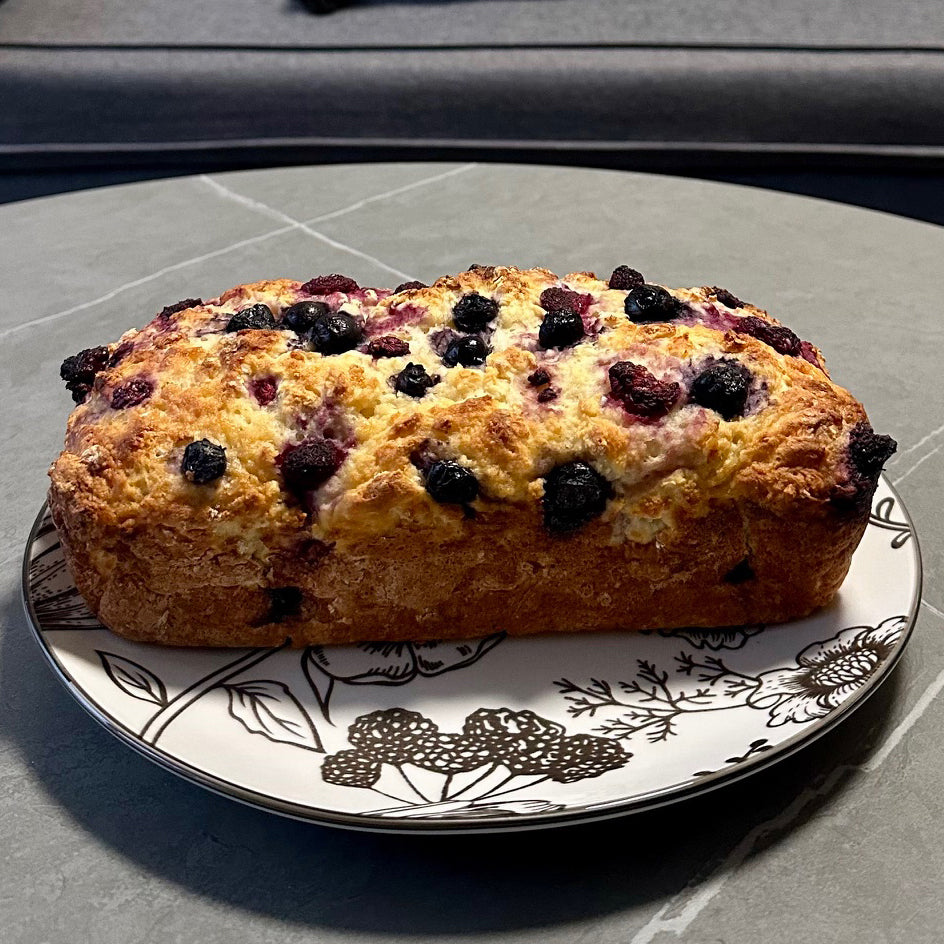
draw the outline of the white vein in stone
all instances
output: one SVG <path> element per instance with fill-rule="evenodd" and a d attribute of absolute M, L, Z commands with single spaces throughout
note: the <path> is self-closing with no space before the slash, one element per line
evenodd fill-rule
<path fill-rule="evenodd" d="M 920 458 L 909 468 L 905 472 L 898 476 L 893 480 L 893 484 L 897 486 L 915 471 L 926 461 L 934 456 L 944 448 L 944 443 L 941 443 L 933 449 Z"/>
<path fill-rule="evenodd" d="M 944 424 L 943 424 L 923 437 L 917 442 L 896 456 L 890 465 L 898 465 L 907 456 L 919 449 L 931 440 L 944 431 Z"/>

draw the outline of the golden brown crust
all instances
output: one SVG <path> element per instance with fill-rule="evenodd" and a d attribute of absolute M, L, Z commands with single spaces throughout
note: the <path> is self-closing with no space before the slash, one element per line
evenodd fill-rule
<path fill-rule="evenodd" d="M 779 324 L 757 308 L 724 306 L 713 289 L 673 290 L 686 315 L 669 323 L 633 324 L 622 311 L 626 294 L 583 272 L 560 279 L 548 271 L 489 266 L 395 295 L 374 289 L 310 296 L 297 281 L 279 280 L 236 287 L 215 300 L 155 320 L 109 347 L 118 363 L 98 373 L 91 395 L 70 416 L 65 449 L 51 469 L 50 504 L 79 590 L 106 626 L 132 638 L 191 645 L 266 645 L 291 637 L 294 644 L 382 639 L 467 637 L 497 630 L 520 633 L 781 621 L 806 614 L 829 601 L 842 581 L 868 515 L 837 509 L 832 499 L 847 470 L 848 432 L 867 418 L 860 404 L 828 378 L 818 350 L 805 344 L 802 356 L 785 355 L 739 329 L 745 316 Z M 748 415 L 729 420 L 682 397 L 668 415 L 651 422 L 629 416 L 610 395 L 607 367 L 629 359 L 686 391 L 695 372 L 720 358 L 741 362 L 754 377 Z M 355 314 L 369 337 L 395 335 L 411 345 L 406 356 L 377 359 L 359 349 L 328 357 L 310 351 L 288 330 L 223 330 L 233 313 L 261 301 L 277 313 L 308 297 Z M 572 535 L 549 535 L 542 524 L 543 478 L 558 464 L 586 460 L 609 482 L 613 492 L 602 515 Z M 484 367 L 446 367 L 439 333 L 452 326 L 451 307 L 469 291 L 496 299 L 501 309 L 487 338 L 492 350 Z M 278 466 L 283 450 L 314 435 L 341 444 L 345 461 L 305 504 L 287 490 Z M 570 349 L 545 351 L 537 343 L 543 289 L 561 287 L 592 297 L 584 317 L 589 337 Z M 476 475 L 481 492 L 468 509 L 431 500 L 417 455 L 456 459 Z M 184 446 L 203 437 L 226 447 L 227 474 L 211 484 L 195 485 L 179 472 Z M 410 361 L 442 378 L 421 400 L 396 393 L 389 380 Z M 115 391 L 138 378 L 154 388 L 142 403 L 115 409 Z M 548 370 L 559 397 L 543 404 L 526 378 L 540 366 Z M 273 611 L 273 589 L 298 588 L 299 613 Z M 277 383 L 276 399 L 262 404 L 251 386 L 262 379 Z"/>

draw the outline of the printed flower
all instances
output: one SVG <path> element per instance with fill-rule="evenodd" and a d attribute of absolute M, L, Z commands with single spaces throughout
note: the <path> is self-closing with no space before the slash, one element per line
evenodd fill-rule
<path fill-rule="evenodd" d="M 400 685 L 408 683 L 418 676 L 432 677 L 474 663 L 503 639 L 505 633 L 497 633 L 482 639 L 417 643 L 366 643 L 349 646 L 312 646 L 307 650 L 306 659 L 331 679 L 350 684 L 367 684 Z"/>
<path fill-rule="evenodd" d="M 770 710 L 769 727 L 780 726 L 790 721 L 802 723 L 824 717 L 865 684 L 887 659 L 901 638 L 907 623 L 905 617 L 894 617 L 884 621 L 876 627 L 850 627 L 827 641 L 812 644 L 797 656 L 797 667 L 773 670 L 759 675 L 759 686 L 747 699 L 751 706 Z"/>

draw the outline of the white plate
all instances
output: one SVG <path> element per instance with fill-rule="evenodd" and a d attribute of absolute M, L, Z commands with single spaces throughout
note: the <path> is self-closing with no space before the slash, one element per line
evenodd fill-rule
<path fill-rule="evenodd" d="M 584 821 L 651 808 L 719 786 L 778 760 L 826 731 L 874 691 L 896 662 L 914 625 L 920 594 L 920 559 L 912 524 L 897 495 L 883 478 L 875 496 L 871 520 L 836 604 L 814 617 L 783 626 L 517 639 L 494 636 L 474 642 L 242 650 L 176 649 L 128 642 L 103 629 L 85 607 L 66 571 L 57 536 L 45 508 L 34 525 L 24 559 L 24 599 L 43 651 L 78 701 L 113 733 L 148 757 L 191 781 L 264 809 L 327 824 L 382 831 L 488 831 Z"/>

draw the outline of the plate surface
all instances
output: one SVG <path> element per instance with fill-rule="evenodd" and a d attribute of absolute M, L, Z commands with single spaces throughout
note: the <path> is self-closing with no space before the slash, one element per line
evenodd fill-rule
<path fill-rule="evenodd" d="M 88 611 L 68 575 L 52 520 L 43 508 L 31 533 L 23 565 L 25 606 L 43 650 L 76 699 L 113 733 L 153 760 L 192 781 L 250 804 L 311 821 L 371 830 L 464 832 L 548 826 L 640 811 L 711 789 L 770 764 L 828 730 L 873 691 L 896 663 L 913 628 L 920 596 L 920 558 L 911 520 L 891 486 L 883 478 L 874 498 L 870 523 L 836 603 L 814 617 L 783 626 L 515 639 L 500 634 L 468 643 L 386 644 L 304 649 L 196 650 L 165 648 L 125 641 L 102 628 Z"/>

